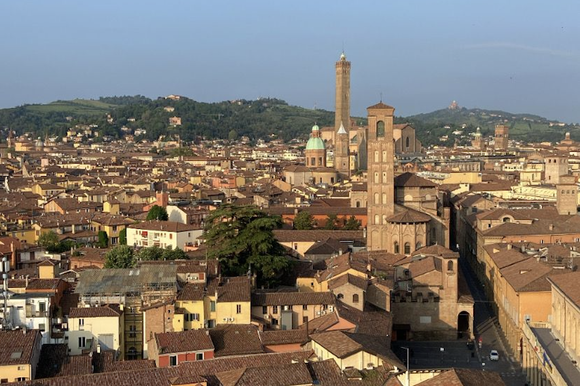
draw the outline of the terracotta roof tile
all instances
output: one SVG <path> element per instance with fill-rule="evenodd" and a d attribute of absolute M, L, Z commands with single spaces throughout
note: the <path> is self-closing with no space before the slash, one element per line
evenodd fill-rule
<path fill-rule="evenodd" d="M 186 330 L 188 331 L 161 333 L 155 334 L 156 343 L 160 354 L 173 353 L 178 353 L 198 351 L 202 350 L 205 351 L 214 349 L 214 345 L 208 331 L 206 330 Z"/>

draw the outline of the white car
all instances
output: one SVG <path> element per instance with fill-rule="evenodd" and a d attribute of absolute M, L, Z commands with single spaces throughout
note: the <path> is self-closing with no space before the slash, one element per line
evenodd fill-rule
<path fill-rule="evenodd" d="M 491 350 L 490 353 L 489 357 L 491 361 L 499 361 L 499 354 L 497 350 Z"/>

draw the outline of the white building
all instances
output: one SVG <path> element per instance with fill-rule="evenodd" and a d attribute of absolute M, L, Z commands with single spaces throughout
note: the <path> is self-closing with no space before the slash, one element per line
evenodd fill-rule
<path fill-rule="evenodd" d="M 170 247 L 173 249 L 179 248 L 183 250 L 186 245 L 194 245 L 204 231 L 195 226 L 172 221 L 160 221 L 154 220 L 130 225 L 127 229 L 127 245 L 131 245 L 137 247 L 149 247 L 156 246 L 162 248 Z"/>

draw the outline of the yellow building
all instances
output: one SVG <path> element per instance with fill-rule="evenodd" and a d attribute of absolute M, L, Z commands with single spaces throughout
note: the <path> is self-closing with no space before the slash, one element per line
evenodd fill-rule
<path fill-rule="evenodd" d="M 370 337 L 365 335 L 353 333 L 348 333 L 339 331 L 311 334 L 311 348 L 315 353 L 319 360 L 333 359 L 342 370 L 349 368 L 354 368 L 359 370 L 381 366 L 386 363 L 385 368 L 393 367 L 396 372 L 404 370 L 404 365 L 393 355 L 388 346 L 388 339 L 386 336 L 383 341 L 376 337 Z"/>
<path fill-rule="evenodd" d="M 212 278 L 206 283 L 187 283 L 176 300 L 176 313 L 173 326 L 175 331 L 214 327 L 221 324 L 250 324 L 251 318 L 251 279 L 245 276 L 240 277 L 220 278 Z"/>
<path fill-rule="evenodd" d="M 12 331 L 0 331 L 0 352 L 7 355 L 0 355 L 0 383 L 17 382 L 29 381 L 35 378 L 37 366 L 39 361 L 42 344 L 42 339 L 40 330 L 16 330 Z"/>
<path fill-rule="evenodd" d="M 69 330 L 66 334 L 68 337 L 68 343 L 70 355 L 80 355 L 86 352 L 91 352 L 100 347 L 100 350 L 119 350 L 123 353 L 123 343 L 122 334 L 124 323 L 123 311 L 120 306 L 110 305 L 94 307 L 71 308 L 69 316 Z"/>

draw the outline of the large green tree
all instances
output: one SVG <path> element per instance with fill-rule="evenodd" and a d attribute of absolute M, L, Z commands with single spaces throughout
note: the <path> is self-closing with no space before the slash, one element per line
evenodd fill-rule
<path fill-rule="evenodd" d="M 324 229 L 329 230 L 334 230 L 338 229 L 338 219 L 336 214 L 328 214 L 325 225 L 324 224 Z"/>
<path fill-rule="evenodd" d="M 38 245 L 42 247 L 51 253 L 59 252 L 60 242 L 58 236 L 54 231 L 49 231 L 40 235 L 38 241 Z"/>
<path fill-rule="evenodd" d="M 285 250 L 274 237 L 273 230 L 280 227 L 282 223 L 281 218 L 269 215 L 255 207 L 249 206 L 224 205 L 211 213 L 205 222 L 204 237 L 208 246 L 208 257 L 219 259 L 225 275 L 242 275 L 246 273 L 251 265 L 252 271 L 257 274 L 259 284 L 271 286 L 279 282 L 280 278 L 291 269 L 292 263 L 285 255 Z"/>
<path fill-rule="evenodd" d="M 316 222 L 311 214 L 307 211 L 301 211 L 295 216 L 294 221 L 294 228 L 297 230 L 310 230 L 315 228 Z"/>
<path fill-rule="evenodd" d="M 354 215 L 352 215 L 345 223 L 343 229 L 348 230 L 356 230 L 360 229 L 361 223 L 360 221 L 356 219 Z"/>
<path fill-rule="evenodd" d="M 108 247 L 108 243 L 109 241 L 107 233 L 104 231 L 99 231 L 98 234 L 98 246 L 101 248 L 106 248 Z"/>
<path fill-rule="evenodd" d="M 168 219 L 168 215 L 166 209 L 160 206 L 156 205 L 154 205 L 149 211 L 147 215 L 146 220 L 154 220 L 167 221 Z"/>
<path fill-rule="evenodd" d="M 124 245 L 120 245 L 115 247 L 105 254 L 105 268 L 131 268 L 135 266 L 136 261 L 133 250 L 131 247 Z"/>

